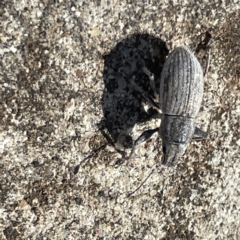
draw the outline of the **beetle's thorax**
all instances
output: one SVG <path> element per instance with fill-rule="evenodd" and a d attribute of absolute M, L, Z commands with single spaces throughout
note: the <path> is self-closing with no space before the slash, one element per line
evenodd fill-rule
<path fill-rule="evenodd" d="M 194 133 L 195 127 L 194 120 L 195 119 L 184 116 L 163 115 L 160 128 L 160 135 L 162 139 L 163 152 L 164 156 L 163 155 L 162 163 L 170 166 L 176 164 L 178 158 L 180 158 L 184 153 Z"/>
<path fill-rule="evenodd" d="M 162 139 L 169 142 L 178 143 L 189 143 L 194 133 L 195 127 L 194 119 L 184 116 L 167 115 L 163 115 L 160 127 L 160 135 Z"/>

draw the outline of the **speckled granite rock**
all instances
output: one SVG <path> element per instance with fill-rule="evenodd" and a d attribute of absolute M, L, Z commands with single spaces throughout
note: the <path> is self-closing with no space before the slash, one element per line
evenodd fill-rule
<path fill-rule="evenodd" d="M 12 1 L 5 0 L 0 3 L 1 30 L 0 35 L 0 177 L 0 239 L 186 239 L 240 239 L 240 107 L 240 42 L 240 0 L 190 1 L 119 1 L 115 0 L 103 1 L 24 0 Z M 210 68 L 205 83 L 204 100 L 197 124 L 209 133 L 209 139 L 201 142 L 192 142 L 185 155 L 174 168 L 163 168 L 160 163 L 161 151 L 161 141 L 156 134 L 148 141 L 138 146 L 129 164 L 124 159 L 129 154 L 132 143 L 144 130 L 159 126 L 160 120 L 154 119 L 155 110 L 148 106 L 132 83 L 136 83 L 150 94 L 148 78 L 141 69 L 144 64 L 158 76 L 169 50 L 184 43 L 194 51 L 207 30 L 216 41 L 213 47 Z M 131 197 L 127 197 L 148 175 L 152 169 L 156 170 L 145 184 Z M 207 55 L 203 52 L 198 55 L 203 66 Z"/>

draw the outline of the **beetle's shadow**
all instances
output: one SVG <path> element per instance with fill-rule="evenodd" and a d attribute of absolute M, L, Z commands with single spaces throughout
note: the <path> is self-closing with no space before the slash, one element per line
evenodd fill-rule
<path fill-rule="evenodd" d="M 144 122 L 149 120 L 156 110 L 146 112 L 143 107 L 142 103 L 144 99 L 141 94 L 137 91 L 136 86 L 142 88 L 149 96 L 153 96 L 153 92 L 151 88 L 148 76 L 144 73 L 142 69 L 144 65 L 150 72 L 154 73 L 156 81 L 155 84 L 157 89 L 159 89 L 159 77 L 168 52 L 165 42 L 160 39 L 148 34 L 134 34 L 119 42 L 113 50 L 108 54 L 104 56 L 104 81 L 105 87 L 102 98 L 102 106 L 104 117 L 99 124 L 99 128 L 108 141 L 118 149 L 132 147 L 132 139 L 130 136 L 132 129 L 136 123 Z"/>

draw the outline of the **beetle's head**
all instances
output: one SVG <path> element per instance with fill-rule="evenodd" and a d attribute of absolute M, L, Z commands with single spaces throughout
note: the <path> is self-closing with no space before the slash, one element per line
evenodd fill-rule
<path fill-rule="evenodd" d="M 179 144 L 169 142 L 167 141 L 163 141 L 162 145 L 163 151 L 162 164 L 166 165 L 167 166 L 173 166 L 177 164 L 177 160 L 184 154 L 187 147 L 187 144 L 185 143 L 177 143 Z"/>

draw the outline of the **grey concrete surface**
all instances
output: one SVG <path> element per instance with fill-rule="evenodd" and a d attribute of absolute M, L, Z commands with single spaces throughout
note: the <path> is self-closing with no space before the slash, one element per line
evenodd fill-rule
<path fill-rule="evenodd" d="M 240 4 L 239 0 L 189 1 L 133 1 L 111 0 L 107 1 L 19 0 L 13 1 L 3 0 L 0 4 L 0 180 L 0 239 L 165 239 L 240 239 L 240 74 Z M 149 80 L 142 70 L 143 64 L 158 77 L 169 51 L 175 47 L 184 44 L 195 50 L 208 31 L 216 42 L 213 46 L 209 71 L 204 83 L 204 98 L 197 122 L 210 136 L 206 141 L 192 141 L 186 153 L 172 169 L 161 165 L 161 141 L 156 133 L 150 140 L 139 145 L 129 162 L 125 160 L 130 153 L 132 143 L 144 130 L 158 127 L 161 120 L 154 118 L 155 112 L 134 87 L 134 82 L 144 89 L 149 95 L 153 94 L 149 87 Z M 202 50 L 195 52 L 204 69 L 206 58 L 206 52 Z M 153 173 L 140 189 L 128 198 L 128 194 L 142 183 L 153 169 Z"/>

